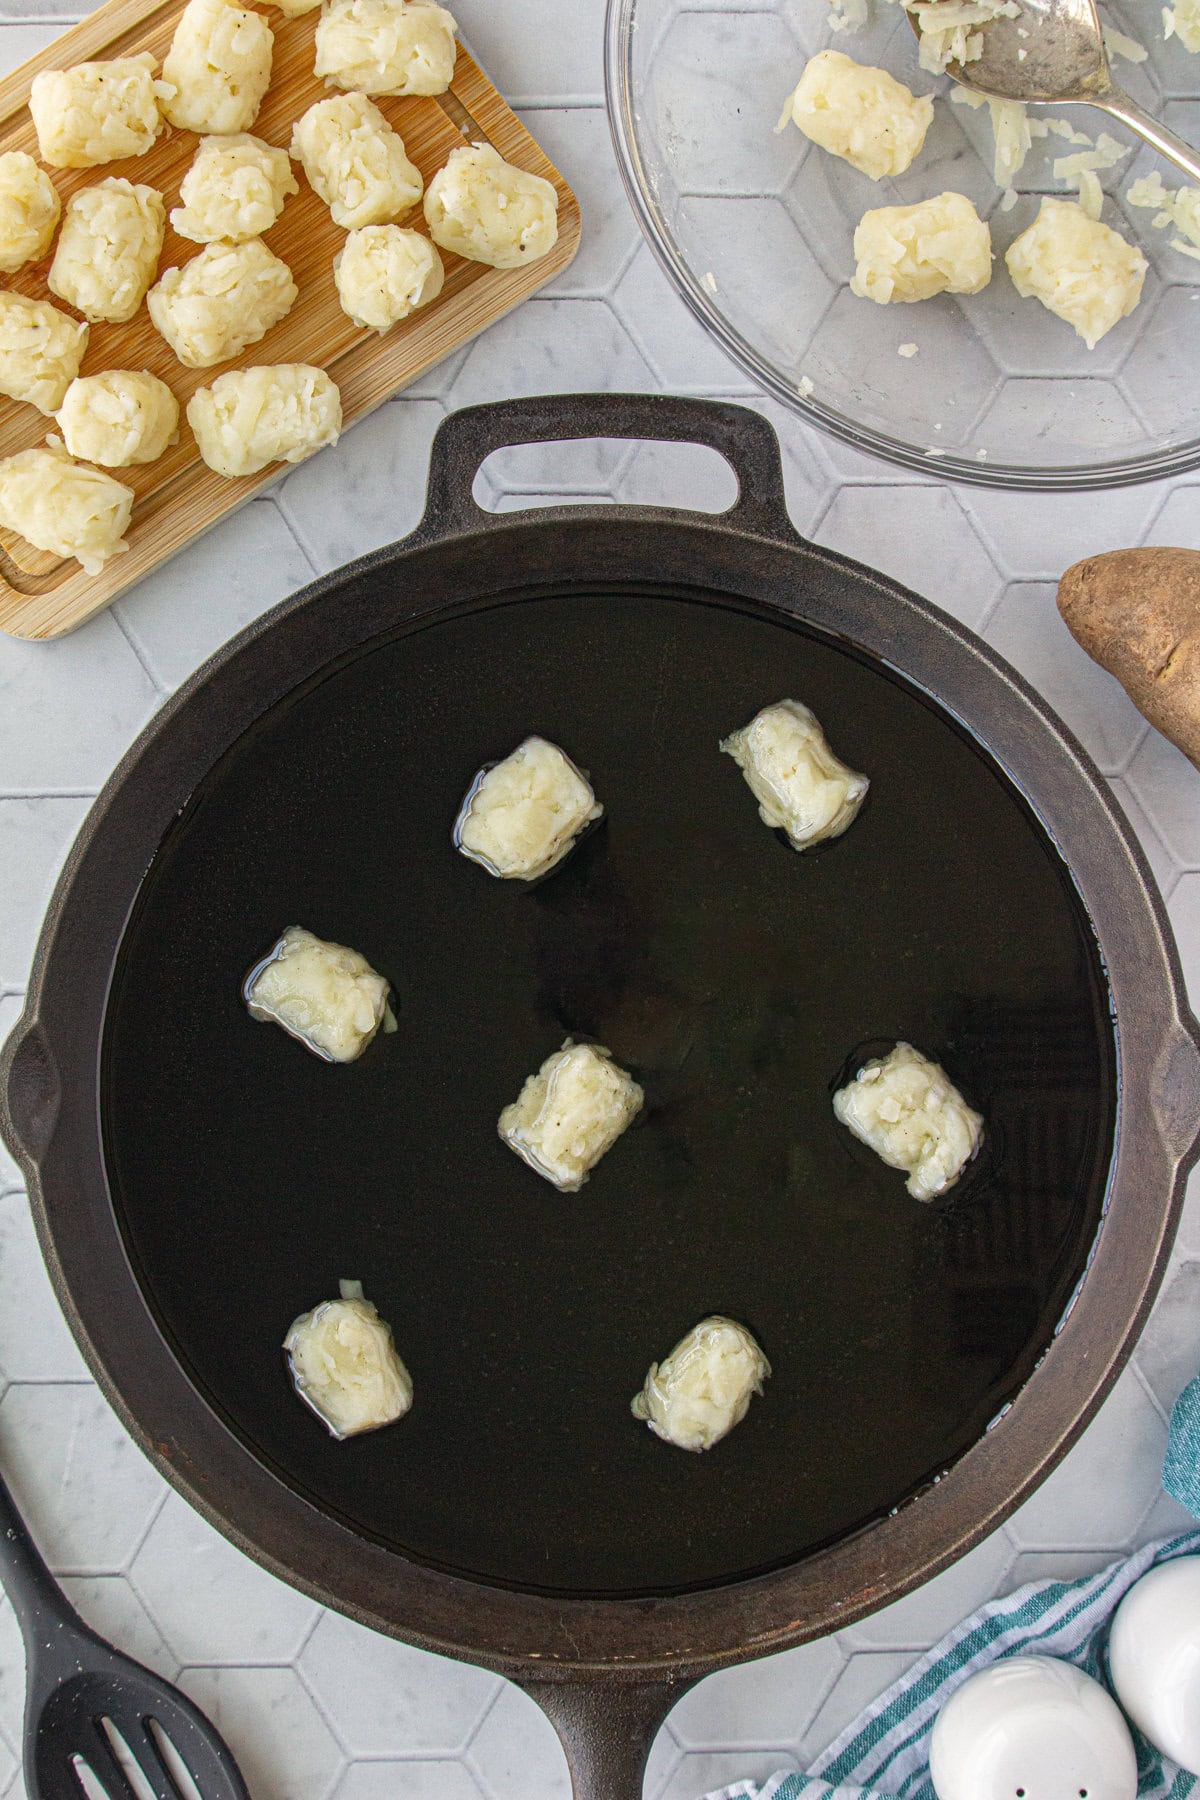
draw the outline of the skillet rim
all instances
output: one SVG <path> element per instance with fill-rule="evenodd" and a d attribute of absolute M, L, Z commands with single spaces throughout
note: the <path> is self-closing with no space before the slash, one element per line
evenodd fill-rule
<path fill-rule="evenodd" d="M 685 1679 L 837 1629 L 914 1588 L 981 1540 L 1044 1478 L 1085 1428 L 1129 1356 L 1166 1265 L 1200 1114 L 1200 1032 L 1187 1010 L 1171 929 L 1141 850 L 1087 754 L 1023 679 L 977 637 L 895 582 L 799 538 L 785 516 L 777 441 L 762 416 L 731 405 L 610 395 L 478 407 L 444 422 L 432 451 L 429 510 L 414 535 L 321 578 L 253 623 L 201 667 L 146 727 L 97 798 L 61 875 L 39 943 L 24 1015 L 0 1057 L 0 1125 L 29 1178 L 31 1210 L 57 1295 L 100 1387 L 158 1471 L 244 1552 L 311 1596 L 389 1634 L 526 1679 Z M 863 644 L 967 726 L 1022 793 L 1068 864 L 1095 925 L 1115 1001 L 1120 1079 L 1111 1205 L 1077 1301 L 1056 1340 L 1006 1416 L 932 1488 L 895 1514 L 797 1565 L 744 1582 L 651 1600 L 565 1599 L 488 1586 L 422 1566 L 360 1538 L 284 1486 L 209 1412 L 159 1333 L 125 1255 L 104 1180 L 98 1124 L 99 1048 L 109 977 L 133 895 L 168 822 L 232 738 L 306 677 L 405 617 L 423 618 L 458 599 L 524 592 L 541 582 L 556 586 L 671 585 L 750 598 Z M 672 509 L 559 507 L 528 514 L 485 515 L 469 499 L 469 478 L 489 447 L 525 439 L 596 435 L 669 437 L 713 443 L 736 465 L 743 496 L 729 514 L 712 517 Z M 774 464 L 774 480 L 748 485 L 753 452 Z M 393 587 L 420 596 L 398 613 Z M 720 574 L 698 588 L 696 569 Z"/>

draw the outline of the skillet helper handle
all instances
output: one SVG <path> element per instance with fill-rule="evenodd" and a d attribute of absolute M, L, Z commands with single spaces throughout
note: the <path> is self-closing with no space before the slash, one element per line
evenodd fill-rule
<path fill-rule="evenodd" d="M 787 513 L 779 439 L 769 422 L 753 409 L 724 402 L 657 394 L 594 393 L 537 396 L 466 408 L 450 416 L 440 426 L 432 443 L 426 512 L 415 536 L 438 539 L 485 525 L 496 528 L 513 515 L 498 515 L 479 508 L 472 495 L 473 481 L 487 456 L 513 445 L 599 438 L 700 444 L 714 450 L 728 461 L 738 481 L 738 499 L 721 518 L 725 522 L 789 544 L 800 541 Z"/>
<path fill-rule="evenodd" d="M 521 1681 L 521 1685 L 553 1722 L 567 1757 L 574 1800 L 642 1800 L 645 1770 L 651 1747 L 671 1708 L 693 1682 L 638 1682 L 593 1686 L 580 1682 Z"/>
<path fill-rule="evenodd" d="M 48 1620 L 64 1620 L 82 1630 L 86 1629 L 57 1584 L 36 1547 L 4 1481 L 0 1477 L 0 1579 L 11 1602 L 27 1644 L 31 1644 L 34 1634 L 43 1631 Z"/>
<path fill-rule="evenodd" d="M 7 1039 L 0 1046 L 0 1136 L 28 1174 L 28 1163 L 44 1154 L 58 1116 L 60 1089 L 58 1075 L 38 1020 L 26 1016 L 17 1021 Z"/>

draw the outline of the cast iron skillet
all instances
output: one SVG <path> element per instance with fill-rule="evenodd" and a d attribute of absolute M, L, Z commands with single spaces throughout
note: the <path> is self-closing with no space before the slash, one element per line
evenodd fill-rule
<path fill-rule="evenodd" d="M 502 1671 L 534 1693 L 561 1728 L 580 1795 L 632 1795 L 654 1730 L 680 1689 L 712 1669 L 831 1631 L 916 1586 L 988 1534 L 1061 1458 L 1113 1382 L 1149 1309 L 1167 1253 L 1200 1115 L 1200 1052 L 1164 915 L 1137 847 L 1085 755 L 1018 677 L 976 639 L 896 584 L 798 540 L 787 519 L 775 435 L 754 412 L 693 401 L 614 396 L 513 402 L 448 419 L 434 443 L 426 519 L 410 538 L 313 585 L 238 637 L 171 701 L 127 756 L 88 818 L 51 905 L 23 1018 L 0 1059 L 0 1124 L 26 1171 L 42 1246 L 66 1314 L 104 1391 L 162 1472 L 237 1544 L 289 1581 L 374 1627 Z M 469 497 L 480 460 L 504 444 L 595 435 L 705 442 L 735 466 L 740 498 L 720 519 L 635 507 L 488 516 Z M 988 1118 L 985 1152 L 947 1201 L 925 1209 L 832 1122 L 829 1091 L 860 1055 L 904 1036 L 940 1058 Z M 532 729 L 556 738 L 593 774 L 608 820 L 552 879 L 532 889 L 494 881 L 452 851 L 448 830 L 470 774 Z M 647 1111 L 574 1199 L 556 1196 L 497 1141 L 493 1120 L 530 1070 L 570 1032 L 603 1040 L 645 1084 Z M 349 1069 L 328 1068 L 241 1008 L 241 975 L 291 921 L 359 946 L 395 985 L 402 1028 Z M 288 1391 L 278 1346 L 291 1315 L 334 1292 L 339 1277 L 359 1278 L 394 1326 L 418 1393 L 401 1426 L 338 1446 Z M 873 777 L 870 803 L 844 839 L 801 859 L 769 834 L 718 738 L 785 693 L 812 703 L 843 755 Z M 660 1445 L 626 1410 L 650 1360 L 713 1309 L 745 1319 L 776 1370 L 739 1431 L 705 1458 Z"/>

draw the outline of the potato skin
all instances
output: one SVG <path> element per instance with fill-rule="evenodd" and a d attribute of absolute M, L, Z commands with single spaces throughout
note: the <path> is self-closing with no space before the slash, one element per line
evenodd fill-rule
<path fill-rule="evenodd" d="M 1119 681 L 1141 713 L 1200 769 L 1200 552 L 1182 548 L 1138 548 L 1105 553 L 1079 561 L 1064 573 L 1056 597 L 1062 618 L 1083 649 Z"/>

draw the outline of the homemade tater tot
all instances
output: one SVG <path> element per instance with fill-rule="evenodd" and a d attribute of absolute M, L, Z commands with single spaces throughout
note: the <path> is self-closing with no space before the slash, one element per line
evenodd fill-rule
<path fill-rule="evenodd" d="M 148 52 L 133 57 L 83 63 L 64 70 L 44 70 L 32 79 L 29 104 L 43 161 L 64 168 L 89 167 L 142 154 L 150 148 L 166 126 L 160 111 L 161 84 L 155 82 L 156 59 Z"/>
<path fill-rule="evenodd" d="M 169 269 L 146 297 L 151 320 L 182 363 L 192 368 L 206 368 L 229 359 L 257 341 L 289 312 L 299 292 L 288 267 L 257 238 L 243 244 L 212 243 L 183 267 Z"/>
<path fill-rule="evenodd" d="M 324 446 L 336 443 L 342 425 L 340 390 L 322 369 L 298 363 L 252 367 L 223 374 L 208 388 L 198 389 L 187 406 L 187 416 L 204 462 L 216 472 L 230 479 L 253 474 L 275 461 L 299 462 Z"/>
<path fill-rule="evenodd" d="M 834 1116 L 890 1167 L 907 1172 L 906 1191 L 924 1203 L 949 1190 L 978 1150 L 983 1136 L 983 1117 L 970 1107 L 939 1064 L 930 1061 L 908 1043 L 899 1042 L 885 1058 L 871 1058 L 833 1098 Z"/>
<path fill-rule="evenodd" d="M 856 817 L 870 787 L 869 778 L 846 765 L 832 749 L 816 716 L 803 702 L 787 699 L 761 709 L 747 725 L 720 742 L 720 749 L 735 760 L 759 805 L 759 815 L 768 828 L 785 830 L 793 847 L 800 852 L 843 833 Z"/>
<path fill-rule="evenodd" d="M 1090 349 L 1138 305 L 1148 265 L 1145 256 L 1117 232 L 1086 214 L 1076 202 L 1043 198 L 1037 219 L 1011 245 L 1004 260 L 1020 297 L 1036 299 L 1074 328 Z"/>
<path fill-rule="evenodd" d="M 855 273 L 849 284 L 852 293 L 880 304 L 921 301 L 944 292 L 974 294 L 980 292 L 991 279 L 991 242 L 988 224 L 979 218 L 970 200 L 960 193 L 945 192 L 933 198 L 911 205 L 871 209 L 864 214 L 854 234 Z"/>
<path fill-rule="evenodd" d="M 163 64 L 162 81 L 175 91 L 164 96 L 161 107 L 170 123 L 178 128 L 208 134 L 235 134 L 250 130 L 272 75 L 273 32 L 262 16 L 237 4 L 237 0 L 188 0 Z"/>
<path fill-rule="evenodd" d="M 30 155 L 20 150 L 0 154 L 0 273 L 13 273 L 30 261 L 40 258 L 49 247 L 61 212 L 61 202 L 53 183 Z"/>
<path fill-rule="evenodd" d="M 333 271 L 342 309 L 358 326 L 383 332 L 435 298 L 442 291 L 445 270 L 435 247 L 420 233 L 394 225 L 374 225 L 349 233 L 344 249 L 334 258 Z"/>
<path fill-rule="evenodd" d="M 316 31 L 315 75 L 331 86 L 367 94 L 433 96 L 447 91 L 455 64 L 457 24 L 451 13 L 431 0 L 326 0 Z"/>
<path fill-rule="evenodd" d="M 165 210 L 161 194 L 151 186 L 132 184 L 124 178 L 109 178 L 74 194 L 68 202 L 55 256 L 47 278 L 50 290 L 93 321 L 124 322 L 134 317 L 156 272 L 165 226 Z"/>
<path fill-rule="evenodd" d="M 180 188 L 182 206 L 171 211 L 170 221 L 175 233 L 191 241 L 241 243 L 261 235 L 276 223 L 287 197 L 299 192 L 288 153 L 246 133 L 203 138 Z"/>
<path fill-rule="evenodd" d="M 744 1326 L 722 1315 L 712 1315 L 698 1322 L 674 1347 L 662 1363 L 652 1363 L 642 1388 L 630 1404 L 634 1417 L 647 1423 L 658 1438 L 692 1452 L 704 1452 L 731 1432 L 745 1417 L 752 1396 L 763 1393 L 763 1383 L 772 1369 L 753 1336 Z"/>
<path fill-rule="evenodd" d="M 88 343 L 89 328 L 47 302 L 33 300 L 15 293 L 0 291 L 0 393 L 32 405 L 49 416 L 58 410 L 70 382 L 76 377 Z"/>
<path fill-rule="evenodd" d="M 148 371 L 109 370 L 97 375 L 78 378 L 70 384 L 56 418 L 69 455 L 106 467 L 123 467 L 154 462 L 178 436 L 179 404 L 166 384 Z"/>
<path fill-rule="evenodd" d="M 610 1053 L 603 1045 L 575 1044 L 570 1039 L 525 1080 L 517 1100 L 502 1110 L 497 1127 L 502 1140 L 535 1171 L 564 1194 L 578 1192 L 599 1160 L 609 1151 L 640 1110 L 645 1096 L 639 1084 L 613 1061 Z"/>
<path fill-rule="evenodd" d="M 425 195 L 424 212 L 433 239 L 441 247 L 463 257 L 500 268 L 516 267 L 546 255 L 557 241 L 557 194 L 550 181 L 510 164 L 491 145 L 475 144 L 455 149 L 431 181 Z"/>
<path fill-rule="evenodd" d="M 75 557 L 89 575 L 97 573 L 111 556 L 125 551 L 124 534 L 130 522 L 134 491 L 99 471 L 73 462 L 58 438 L 50 436 L 45 447 L 32 448 L 0 461 L 0 524 L 16 532 L 35 547 L 62 557 Z"/>
<path fill-rule="evenodd" d="M 419 202 L 424 184 L 419 170 L 408 158 L 402 138 L 394 131 L 381 111 L 362 93 L 337 95 L 312 105 L 294 126 L 290 154 L 302 163 L 311 187 L 329 207 L 335 223 L 347 230 L 391 222 Z"/>
<path fill-rule="evenodd" d="M 790 119 L 804 135 L 824 149 L 840 157 L 873 180 L 905 172 L 922 148 L 933 114 L 933 99 L 917 96 L 883 69 L 859 64 L 837 50 L 823 50 L 809 60 L 780 120 L 780 129 Z"/>

